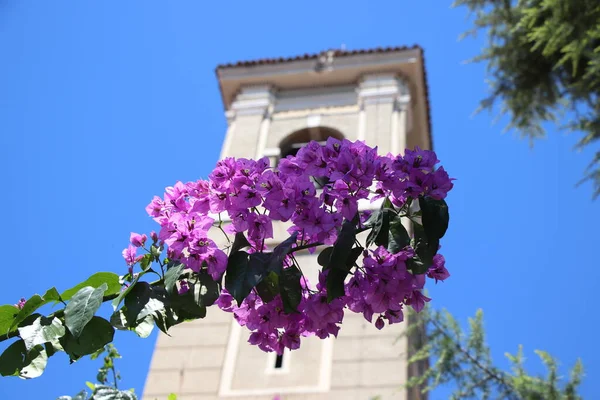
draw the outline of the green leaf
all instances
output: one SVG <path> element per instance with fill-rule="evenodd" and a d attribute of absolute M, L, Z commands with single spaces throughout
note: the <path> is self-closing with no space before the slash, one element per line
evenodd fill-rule
<path fill-rule="evenodd" d="M 137 396 L 133 392 L 129 391 L 123 391 L 118 389 L 111 386 L 101 385 L 96 385 L 96 388 L 93 394 L 93 400 L 137 400 Z"/>
<path fill-rule="evenodd" d="M 230 254 L 231 255 L 238 252 L 239 251 L 243 248 L 251 246 L 250 245 L 250 244 L 242 232 L 237 232 L 235 236 L 234 241 L 231 247 L 229 255 Z"/>
<path fill-rule="evenodd" d="M 355 241 L 356 233 L 355 225 L 351 222 L 346 220 L 342 225 L 342 228 L 334 245 L 329 264 L 326 268 L 329 270 L 326 280 L 326 284 L 329 303 L 334 299 L 344 295 L 344 282 L 346 277 L 353 265 L 356 257 L 349 266 L 349 255 L 353 256 L 353 246 Z"/>
<path fill-rule="evenodd" d="M 151 315 L 164 308 L 164 303 L 166 299 L 166 293 L 162 292 L 160 288 L 151 286 L 148 282 L 139 282 L 127 295 L 125 298 L 125 315 L 130 326 L 134 326 L 138 321 L 143 320 L 146 316 Z"/>
<path fill-rule="evenodd" d="M 422 226 L 418 224 L 413 224 L 414 236 L 412 246 L 415 250 L 416 256 L 408 260 L 407 261 L 407 267 L 415 274 L 422 274 L 426 272 L 433 263 L 433 257 L 437 252 L 439 245 L 439 240 L 437 239 L 428 240 L 424 230 Z"/>
<path fill-rule="evenodd" d="M 59 293 L 55 287 L 51 287 L 53 288 L 48 289 L 43 296 L 42 295 L 45 304 L 50 302 L 54 302 L 55 303 L 61 301 L 62 299 Z"/>
<path fill-rule="evenodd" d="M 380 210 L 373 213 L 367 221 L 366 226 L 373 226 L 366 240 L 366 247 L 370 247 L 374 243 L 379 246 L 383 246 L 387 248 L 389 243 L 389 233 L 390 221 L 396 214 L 395 208 L 389 199 L 387 197 L 383 202 Z"/>
<path fill-rule="evenodd" d="M 23 340 L 19 340 L 14 342 L 8 347 L 5 350 L 0 356 L 0 375 L 5 376 L 13 376 L 17 375 L 23 363 L 24 358 L 27 351 Z"/>
<path fill-rule="evenodd" d="M 143 320 L 138 322 L 134 329 L 135 333 L 140 337 L 143 338 L 147 338 L 151 333 L 152 332 L 155 325 L 154 319 L 153 315 L 147 315 Z"/>
<path fill-rule="evenodd" d="M 30 325 L 18 328 L 19 336 L 24 340 L 27 351 L 30 351 L 33 347 L 49 342 L 54 342 L 65 334 L 65 328 L 59 318 L 52 319 L 40 316 Z"/>
<path fill-rule="evenodd" d="M 170 393 L 168 396 L 167 400 L 177 400 L 177 395 L 173 393 Z"/>
<path fill-rule="evenodd" d="M 85 390 L 82 390 L 74 396 L 73 397 L 69 396 L 62 396 L 56 399 L 57 400 L 87 400 L 87 394 Z"/>
<path fill-rule="evenodd" d="M 279 275 L 271 270 L 266 276 L 256 287 L 256 289 L 263 302 L 267 303 L 271 301 L 279 292 Z"/>
<path fill-rule="evenodd" d="M 410 237 L 407 231 L 403 225 L 401 220 L 402 218 L 398 215 L 391 220 L 390 225 L 390 231 L 389 242 L 387 250 L 392 253 L 395 254 L 410 244 Z"/>
<path fill-rule="evenodd" d="M 199 304 L 196 300 L 196 295 L 194 290 L 190 290 L 183 294 L 179 294 L 173 293 L 169 298 L 169 305 L 170 307 L 155 313 L 157 324 L 162 331 L 164 326 L 166 330 L 170 326 L 189 320 L 194 320 L 204 318 L 206 315 L 206 307 Z"/>
<path fill-rule="evenodd" d="M 133 289 L 138 282 L 140 278 L 144 275 L 144 271 L 135 276 L 133 280 L 129 286 L 122 291 L 120 293 L 117 298 L 115 298 L 112 302 L 113 310 L 116 310 L 119 306 L 124 297 Z"/>
<path fill-rule="evenodd" d="M 142 270 L 143 271 L 147 271 L 150 267 L 154 258 L 155 257 L 151 254 L 149 253 L 144 255 L 140 262 L 140 266 Z"/>
<path fill-rule="evenodd" d="M 22 366 L 20 369 L 19 377 L 26 379 L 30 379 L 38 377 L 43 373 L 45 369 L 47 364 L 48 356 L 44 347 L 39 344 L 29 351 L 26 356 Z"/>
<path fill-rule="evenodd" d="M 105 294 L 106 296 L 118 293 L 121 289 L 121 286 L 118 275 L 110 272 L 99 272 L 94 274 L 79 284 L 65 291 L 60 295 L 64 302 L 72 298 L 81 288 L 86 287 L 98 288 L 106 283 L 107 287 Z"/>
<path fill-rule="evenodd" d="M 220 284 L 212 279 L 212 278 L 208 273 L 204 272 L 200 272 L 198 275 L 199 282 L 194 285 L 195 289 L 197 287 L 199 288 L 194 293 L 196 302 L 199 306 L 204 307 L 208 307 L 214 304 L 220 295 Z"/>
<path fill-rule="evenodd" d="M 331 259 L 331 255 L 333 251 L 333 246 L 324 249 L 320 252 L 317 258 L 317 260 L 318 264 L 326 268 L 328 267 Z"/>
<path fill-rule="evenodd" d="M 376 223 L 379 218 L 379 214 L 382 212 L 379 210 L 374 210 L 369 217 L 365 222 L 363 225 L 366 227 L 373 227 Z"/>
<path fill-rule="evenodd" d="M 167 266 L 167 270 L 165 274 L 164 280 L 165 284 L 165 288 L 170 295 L 179 277 L 183 271 L 186 267 L 184 264 L 178 261 L 171 261 Z"/>
<path fill-rule="evenodd" d="M 121 309 L 114 312 L 113 313 L 110 318 L 110 322 L 113 327 L 119 330 L 128 330 L 132 325 L 128 322 L 126 317 L 125 315 L 124 308 Z"/>
<path fill-rule="evenodd" d="M 38 377 L 42 374 L 46 366 L 48 356 L 44 347 L 40 345 L 35 346 L 28 352 L 23 340 L 18 340 L 10 345 L 0 356 L 0 375 L 5 376 L 19 376 L 26 379 Z"/>
<path fill-rule="evenodd" d="M 297 308 L 301 301 L 302 297 L 302 290 L 300 280 L 302 276 L 301 272 L 294 264 L 293 266 L 283 269 L 282 273 L 279 279 L 279 289 L 285 312 L 290 313 L 297 312 Z"/>
<path fill-rule="evenodd" d="M 294 232 L 289 238 L 282 242 L 274 248 L 269 265 L 269 270 L 274 272 L 280 275 L 283 268 L 283 262 L 288 253 L 292 248 L 294 244 L 296 244 L 298 232 Z"/>
<path fill-rule="evenodd" d="M 162 252 L 161 251 L 160 247 L 159 247 L 154 244 L 152 244 L 150 248 L 150 253 L 154 258 L 157 262 Z"/>
<path fill-rule="evenodd" d="M 427 196 L 425 197 L 421 196 L 419 199 L 419 204 L 422 214 L 422 224 L 427 238 L 432 239 L 439 239 L 443 237 L 449 225 L 449 212 L 447 204 L 444 200 L 437 200 Z"/>
<path fill-rule="evenodd" d="M 15 306 L 9 305 L 2 305 L 0 308 L 0 336 L 4 336 L 11 330 L 11 326 L 13 326 L 13 322 L 15 318 L 19 313 L 20 310 Z"/>
<path fill-rule="evenodd" d="M 81 288 L 72 298 L 65 308 L 65 324 L 71 333 L 75 338 L 79 337 L 87 323 L 91 320 L 95 313 L 101 306 L 104 294 L 108 287 L 106 283 L 104 283 L 97 288 L 95 288 L 88 286 Z"/>
<path fill-rule="evenodd" d="M 18 312 L 17 316 L 13 319 L 12 323 L 9 329 L 10 332 L 16 327 L 24 320 L 45 303 L 40 295 L 35 294 L 29 299 L 26 302 L 22 309 Z"/>
<path fill-rule="evenodd" d="M 85 326 L 78 339 L 68 332 L 59 340 L 65 351 L 69 356 L 72 362 L 85 355 L 91 354 L 102 348 L 113 340 L 114 334 L 114 329 L 108 321 L 95 315 Z"/>
<path fill-rule="evenodd" d="M 328 303 L 344 295 L 345 293 L 344 285 L 346 277 L 358 258 L 364 250 L 362 247 L 354 247 L 346 255 L 345 267 L 343 269 L 337 268 L 330 269 L 326 280 L 328 299 Z"/>
<path fill-rule="evenodd" d="M 268 269 L 271 259 L 271 254 L 267 253 L 257 253 L 249 254 L 243 251 L 238 251 L 229 257 L 225 279 L 225 286 L 229 292 L 240 305 L 253 288 L 261 282 L 265 275 L 269 272 Z"/>

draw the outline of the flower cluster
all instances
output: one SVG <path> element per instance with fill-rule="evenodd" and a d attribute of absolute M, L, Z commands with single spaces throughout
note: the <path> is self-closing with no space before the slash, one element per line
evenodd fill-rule
<path fill-rule="evenodd" d="M 194 272 L 206 271 L 216 282 L 221 283 L 228 267 L 228 255 L 211 238 L 218 228 L 226 235 L 243 234 L 249 245 L 248 253 L 258 253 L 267 251 L 265 241 L 273 237 L 273 221 L 287 222 L 291 227 L 287 231 L 297 239 L 289 253 L 297 246 L 314 251 L 317 246 L 336 244 L 344 220 L 353 221 L 360 227 L 364 227 L 366 212 L 359 211 L 359 200 L 388 198 L 398 211 L 408 211 L 411 202 L 421 197 L 443 200 L 454 184 L 442 167 L 436 168 L 438 161 L 434 152 L 420 149 L 407 150 L 404 156 L 378 155 L 377 150 L 360 141 L 354 142 L 329 138 L 324 146 L 314 141 L 299 150 L 297 155 L 280 160 L 277 168 L 272 168 L 267 158 L 257 160 L 226 158 L 220 161 L 206 180 L 185 183 L 179 182 L 168 188 L 162 198 L 156 196 L 145 210 L 160 226 L 159 234 L 151 233 L 152 240 L 167 248 L 167 255 L 170 260 L 178 260 Z M 422 294 L 426 276 L 437 281 L 449 277 L 442 255 L 436 254 L 426 273 L 414 274 L 406 265 L 415 255 L 415 250 L 409 246 L 396 251 L 379 245 L 373 249 L 364 249 L 361 266 L 356 266 L 352 275 L 344 284 L 345 293 L 335 298 L 327 298 L 327 269 L 319 272 L 319 281 L 313 287 L 303 276 L 297 312 L 286 312 L 280 293 L 265 301 L 254 288 L 239 305 L 224 287 L 216 303 L 222 310 L 232 312 L 236 320 L 251 331 L 249 342 L 266 351 L 282 352 L 284 348 L 296 349 L 300 347 L 300 337 L 314 335 L 324 338 L 338 333 L 345 309 L 362 314 L 371 322 L 376 314 L 375 326 L 381 330 L 386 320 L 389 324 L 403 321 L 403 306 L 408 305 L 419 311 L 429 299 Z M 132 234 L 129 247 L 122 253 L 130 269 L 142 258 L 136 252 L 147 240 L 146 235 Z M 288 255 L 283 259 L 283 269 L 296 267 L 295 259 Z M 187 285 L 184 281 L 179 288 L 185 291 Z"/>

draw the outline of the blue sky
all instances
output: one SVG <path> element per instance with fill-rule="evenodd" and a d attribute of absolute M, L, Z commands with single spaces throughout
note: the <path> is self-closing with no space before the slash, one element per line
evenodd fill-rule
<path fill-rule="evenodd" d="M 572 152 L 577 135 L 558 134 L 552 129 L 548 138 L 537 142 L 533 149 L 512 133 L 502 135 L 503 123 L 492 124 L 493 114 L 472 115 L 486 91 L 484 65 L 465 65 L 463 61 L 479 52 L 483 39 L 457 42 L 458 35 L 468 27 L 465 10 L 450 8 L 449 2 L 411 2 L 305 1 L 301 2 L 101 1 L 50 1 L 0 0 L 0 191 L 5 211 L 0 240 L 5 250 L 0 303 L 12 303 L 56 285 L 62 291 L 100 270 L 122 273 L 125 269 L 120 253 L 126 245 L 130 231 L 148 232 L 155 227 L 143 210 L 153 196 L 178 180 L 194 180 L 207 175 L 216 162 L 226 127 L 214 69 L 217 64 L 246 59 L 289 56 L 344 46 L 350 49 L 419 43 L 425 50 L 435 147 L 445 167 L 457 180 L 449 199 L 452 223 L 442 246 L 452 278 L 430 290 L 436 306 L 447 308 L 463 322 L 480 307 L 484 309 L 489 342 L 499 365 L 506 366 L 503 354 L 523 343 L 529 369 L 535 372 L 543 370 L 532 351 L 541 348 L 558 357 L 565 369 L 582 356 L 588 377 L 582 386 L 585 398 L 600 393 L 600 383 L 592 378 L 600 373 L 600 355 L 595 342 L 599 325 L 593 292 L 600 277 L 593 233 L 600 220 L 589 182 L 575 189 L 593 151 Z M 1 398 L 50 399 L 82 389 L 86 380 L 94 380 L 98 363 L 83 360 L 70 366 L 66 357 L 53 357 L 45 374 L 36 380 L 0 379 Z M 129 332 L 118 332 L 116 343 L 124 358 L 119 364 L 126 386 L 142 390 L 156 335 L 142 341 Z M 445 398 L 440 390 L 432 399 Z"/>

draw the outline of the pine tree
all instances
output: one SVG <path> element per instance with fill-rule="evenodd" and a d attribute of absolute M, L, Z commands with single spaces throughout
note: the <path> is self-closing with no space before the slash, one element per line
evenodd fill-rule
<path fill-rule="evenodd" d="M 479 31 L 487 32 L 487 46 L 471 61 L 487 63 L 491 94 L 481 101 L 480 108 L 491 110 L 496 103 L 501 103 L 501 112 L 510 116 L 509 130 L 513 128 L 532 141 L 545 135 L 543 124 L 547 122 L 555 122 L 562 130 L 583 132 L 583 136 L 577 144 L 576 148 L 583 148 L 600 139 L 600 1 L 593 0 L 456 0 L 454 6 L 466 6 L 474 16 L 474 26 L 464 36 L 474 35 Z M 594 197 L 600 196 L 600 151 L 597 151 L 583 180 L 590 179 L 594 181 Z"/>
<path fill-rule="evenodd" d="M 576 400 L 581 398 L 577 393 L 583 374 L 583 366 L 579 359 L 573 368 L 566 382 L 559 375 L 557 361 L 545 351 L 535 351 L 547 369 L 547 375 L 543 377 L 528 374 L 524 367 L 523 351 L 521 346 L 515 355 L 506 354 L 512 366 L 510 373 L 495 366 L 491 358 L 489 346 L 485 343 L 485 333 L 483 323 L 483 312 L 479 309 L 474 318 L 469 319 L 469 332 L 465 333 L 455 318 L 448 311 L 439 311 L 427 308 L 419 314 L 419 319 L 410 324 L 406 334 L 411 335 L 424 328 L 427 339 L 424 345 L 410 357 L 409 364 L 421 364 L 425 360 L 429 360 L 429 366 L 424 373 L 415 376 L 406 384 L 410 388 L 419 388 L 424 392 L 428 392 L 441 385 L 448 384 L 455 388 L 451 400 L 479 399 L 526 400 Z"/>

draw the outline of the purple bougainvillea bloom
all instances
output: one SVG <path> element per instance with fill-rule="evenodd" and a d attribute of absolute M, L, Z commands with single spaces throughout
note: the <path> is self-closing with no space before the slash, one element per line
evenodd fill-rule
<path fill-rule="evenodd" d="M 371 212 L 359 209 L 359 204 L 389 199 L 399 212 L 423 195 L 442 201 L 453 187 L 453 180 L 439 163 L 435 152 L 416 148 L 401 155 L 377 155 L 377 147 L 370 147 L 363 142 L 329 137 L 324 145 L 314 141 L 301 148 L 296 155 L 281 159 L 273 169 L 267 157 L 257 160 L 230 157 L 219 161 L 206 180 L 179 182 L 166 188 L 162 198 L 155 196 L 145 210 L 161 228 L 150 234 L 153 244 L 171 260 L 177 260 L 193 271 L 207 273 L 216 281 L 222 282 L 228 264 L 227 249 L 216 243 L 224 231 L 230 248 L 234 235 L 243 234 L 250 245 L 243 248 L 249 253 L 266 252 L 274 233 L 273 221 L 283 221 L 296 246 L 301 246 L 313 254 L 318 244 L 332 245 L 336 242 L 344 220 L 353 220 L 357 214 L 361 218 L 358 227 L 361 231 Z M 304 276 L 300 280 L 300 296 L 296 313 L 284 312 L 284 301 L 279 294 L 264 300 L 254 289 L 238 304 L 227 290 L 223 288 L 215 303 L 222 311 L 231 312 L 235 320 L 250 332 L 248 341 L 262 350 L 282 354 L 285 349 L 299 349 L 303 337 L 312 336 L 323 338 L 338 334 L 346 309 L 360 314 L 378 329 L 404 320 L 404 308 L 409 306 L 420 312 L 430 299 L 422 294 L 426 280 L 443 281 L 450 276 L 443 255 L 437 254 L 425 274 L 415 275 L 409 267 L 416 250 L 408 246 L 393 253 L 383 246 L 371 246 L 363 251 L 344 286 L 344 295 L 329 302 L 327 292 L 327 271 L 320 271 L 317 285 L 311 285 Z M 135 264 L 143 257 L 137 255 L 137 249 L 146 246 L 147 235 L 131 232 L 129 247 L 122 252 L 132 277 Z M 178 292 L 183 293 L 191 289 L 187 278 L 178 282 Z M 290 256 L 284 256 L 283 270 L 294 267 L 296 260 Z"/>
<path fill-rule="evenodd" d="M 133 246 L 138 247 L 143 247 L 147 238 L 148 237 L 144 234 L 141 235 L 133 232 L 131 232 L 130 238 L 130 242 Z"/>
<path fill-rule="evenodd" d="M 15 304 L 15 308 L 16 307 L 20 309 L 22 309 L 24 306 L 26 302 L 26 299 L 25 298 L 21 298 L 17 304 Z"/>
<path fill-rule="evenodd" d="M 127 264 L 127 265 L 132 266 L 136 263 L 136 259 L 137 247 L 133 246 L 134 245 L 130 245 L 125 249 L 123 250 L 122 254 Z"/>

